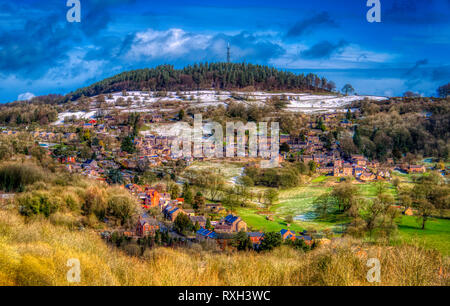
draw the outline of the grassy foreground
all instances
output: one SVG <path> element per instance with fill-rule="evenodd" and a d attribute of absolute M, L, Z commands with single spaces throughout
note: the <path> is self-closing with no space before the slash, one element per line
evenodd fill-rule
<path fill-rule="evenodd" d="M 27 220 L 12 211 L 0 211 L 0 285 L 74 285 L 66 281 L 66 274 L 69 269 L 66 265 L 68 258 L 78 258 L 81 263 L 81 285 L 371 285 L 366 280 L 367 270 L 366 263 L 368 257 L 377 257 L 381 263 L 381 285 L 449 285 L 449 260 L 434 251 L 427 251 L 413 246 L 381 247 L 362 247 L 357 240 L 341 240 L 330 245 L 321 247 L 306 254 L 284 247 L 262 254 L 252 253 L 213 253 L 201 250 L 199 245 L 190 249 L 179 249 L 159 248 L 147 251 L 142 258 L 132 257 L 105 244 L 96 233 L 89 231 L 71 231 L 63 226 L 55 226 L 45 219 Z"/>

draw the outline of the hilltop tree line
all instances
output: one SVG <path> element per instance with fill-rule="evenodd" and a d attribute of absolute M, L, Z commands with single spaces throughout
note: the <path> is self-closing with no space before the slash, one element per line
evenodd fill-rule
<path fill-rule="evenodd" d="M 224 89 L 224 90 L 239 89 L 251 87 L 257 90 L 332 90 L 336 87 L 333 82 L 329 82 L 326 78 L 320 77 L 312 73 L 297 75 L 291 72 L 281 71 L 271 67 L 244 63 L 202 63 L 188 66 L 182 69 L 176 69 L 171 65 L 163 65 L 155 67 L 124 72 L 96 83 L 92 85 L 78 90 L 70 94 L 70 99 L 75 100 L 83 96 L 92 96 L 100 94 L 120 91 L 125 90 L 149 90 L 156 91 L 173 90 Z"/>

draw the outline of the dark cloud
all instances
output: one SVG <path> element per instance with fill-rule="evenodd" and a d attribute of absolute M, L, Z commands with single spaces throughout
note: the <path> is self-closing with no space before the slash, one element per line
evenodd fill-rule
<path fill-rule="evenodd" d="M 131 33 L 123 37 L 112 36 L 108 36 L 96 37 L 92 38 L 92 44 L 96 46 L 95 49 L 90 50 L 84 57 L 85 60 L 96 60 L 100 59 L 104 60 L 111 61 L 120 57 L 126 54 L 130 49 L 134 40 L 136 33 Z"/>
<path fill-rule="evenodd" d="M 420 67 L 428 64 L 428 60 L 426 59 L 422 59 L 424 60 L 420 60 L 416 61 L 415 65 L 408 70 L 405 74 L 407 76 L 408 76 L 412 77 L 415 73 Z"/>
<path fill-rule="evenodd" d="M 82 4 L 81 15 L 81 23 L 74 23 L 73 26 L 76 27 L 84 33 L 87 37 L 92 37 L 98 34 L 103 30 L 107 28 L 108 24 L 112 21 L 112 17 L 111 10 L 119 7 L 128 5 L 132 4 L 136 2 L 136 0 L 92 0 Z"/>
<path fill-rule="evenodd" d="M 6 31 L 0 32 L 0 71 L 8 73 L 25 74 L 29 77 L 42 75 L 45 70 L 55 66 L 61 61 L 67 59 L 66 51 L 72 48 L 71 43 L 66 37 L 74 37 L 73 33 L 66 23 L 61 22 L 61 16 L 57 14 L 53 14 L 42 18 L 31 19 L 25 22 L 24 27 L 18 30 Z"/>
<path fill-rule="evenodd" d="M 331 19 L 331 18 L 327 12 L 322 12 L 310 18 L 299 21 L 293 26 L 290 28 L 286 34 L 286 37 L 291 38 L 295 37 L 299 37 L 303 35 L 311 32 L 315 29 L 322 27 L 338 27 L 335 21 Z"/>
<path fill-rule="evenodd" d="M 387 2 L 384 7 L 382 2 L 382 22 L 401 24 L 418 24 L 423 25 L 448 23 L 448 12 L 450 9 L 450 0 L 432 0 L 422 1 L 400 0 L 393 0 Z"/>
<path fill-rule="evenodd" d="M 449 82 L 450 80 L 450 67 L 448 64 L 447 66 L 443 66 L 438 68 L 433 69 L 432 73 L 431 74 L 431 79 L 434 81 L 445 82 Z"/>
<path fill-rule="evenodd" d="M 449 82 L 450 78 L 450 65 L 445 65 L 438 67 L 426 67 L 429 65 L 429 61 L 427 59 L 423 59 L 416 62 L 413 67 L 409 69 L 404 73 L 405 81 L 405 85 L 409 88 L 413 88 L 416 86 L 418 86 L 425 81 L 428 82 L 432 82 L 437 84 Z"/>
<path fill-rule="evenodd" d="M 12 28 L 0 27 L 0 71 L 7 74 L 11 73 L 17 76 L 35 79 L 42 77 L 49 69 L 67 66 L 68 53 L 78 48 L 84 48 L 87 44 L 99 46 L 95 51 L 90 51 L 85 59 L 90 60 L 109 59 L 119 55 L 129 47 L 130 41 L 129 36 L 119 37 L 104 36 L 105 31 L 111 21 L 111 15 L 110 10 L 125 5 L 133 4 L 136 0 L 93 0 L 88 2 L 82 2 L 81 12 L 82 18 L 80 23 L 68 23 L 66 17 L 68 7 L 58 2 L 47 2 L 39 6 L 18 5 L 12 2 L 1 4 L 0 8 L 3 13 L 9 13 L 16 26 Z M 68 68 L 64 69 L 75 69 L 76 67 Z M 33 14 L 28 13 L 33 10 Z"/>
<path fill-rule="evenodd" d="M 308 59 L 317 59 L 328 58 L 333 54 L 342 52 L 343 48 L 348 45 L 348 42 L 341 40 L 341 41 L 335 44 L 332 43 L 328 41 L 323 41 L 316 44 L 311 47 L 311 48 L 301 52 L 301 56 Z"/>

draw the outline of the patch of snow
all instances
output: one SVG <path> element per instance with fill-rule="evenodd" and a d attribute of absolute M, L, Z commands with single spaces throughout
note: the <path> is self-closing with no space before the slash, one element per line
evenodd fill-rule
<path fill-rule="evenodd" d="M 95 109 L 94 111 L 86 112 L 81 111 L 79 112 L 65 112 L 58 114 L 58 117 L 57 121 L 52 124 L 54 125 L 60 125 L 64 123 L 65 118 L 69 118 L 74 117 L 78 119 L 89 119 L 93 118 L 96 112 Z"/>

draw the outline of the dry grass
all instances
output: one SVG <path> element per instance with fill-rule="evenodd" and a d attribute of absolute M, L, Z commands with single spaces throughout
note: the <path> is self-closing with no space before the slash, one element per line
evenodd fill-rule
<path fill-rule="evenodd" d="M 75 285 L 66 281 L 66 274 L 69 269 L 66 265 L 68 258 L 78 258 L 81 263 L 81 285 L 272 285 L 276 286 L 295 285 L 372 285 L 366 281 L 366 257 L 377 257 L 381 263 L 381 285 L 449 285 L 448 271 L 449 265 L 448 258 L 443 258 L 438 252 L 428 251 L 413 246 L 376 247 L 362 246 L 357 240 L 343 240 L 305 254 L 286 247 L 281 248 L 265 254 L 250 253 L 214 253 L 192 249 L 182 249 L 158 248 L 145 251 L 143 258 L 131 257 L 116 249 L 108 247 L 94 231 L 69 231 L 66 226 L 57 226 L 42 218 L 28 221 L 13 211 L 0 211 L 0 285 Z"/>

